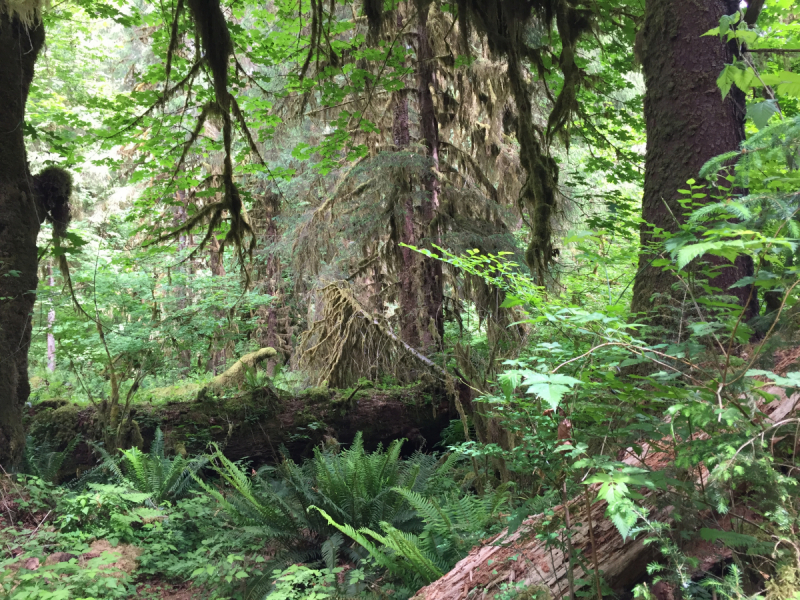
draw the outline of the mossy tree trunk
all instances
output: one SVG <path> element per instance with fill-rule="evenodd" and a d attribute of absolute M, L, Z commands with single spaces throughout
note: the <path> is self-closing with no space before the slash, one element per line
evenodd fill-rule
<path fill-rule="evenodd" d="M 34 65 L 44 41 L 44 29 L 41 22 L 27 27 L 16 17 L 4 12 L 0 2 L 0 464 L 9 469 L 21 458 L 25 439 L 22 423 L 22 409 L 30 393 L 28 378 L 28 353 L 31 337 L 31 318 L 38 281 L 37 236 L 45 213 L 37 198 L 27 160 L 24 138 L 25 105 L 34 73 Z"/>
<path fill-rule="evenodd" d="M 417 38 L 418 42 L 417 61 L 418 96 L 421 132 L 428 156 L 432 160 L 431 170 L 423 182 L 426 191 L 421 208 L 422 222 L 428 248 L 433 244 L 440 244 L 438 211 L 440 203 L 439 158 L 439 143 L 438 122 L 433 97 L 435 82 L 433 67 L 435 58 L 430 43 L 428 29 L 428 9 L 424 8 L 418 12 Z M 423 320 L 421 331 L 422 350 L 427 353 L 440 349 L 444 332 L 443 307 L 443 281 L 442 262 L 424 257 L 421 266 L 421 273 Z"/>
<path fill-rule="evenodd" d="M 400 336 L 408 345 L 419 348 L 420 340 L 417 316 L 418 312 L 416 276 L 416 266 L 419 261 L 418 255 L 410 248 L 398 246 L 399 264 L 398 276 L 399 282 L 398 294 L 400 310 Z M 411 184 L 408 174 L 401 172 L 398 176 L 398 200 L 400 204 L 399 217 L 395 226 L 398 240 L 403 244 L 410 246 L 417 246 L 418 242 L 414 216 L 414 204 Z M 408 96 L 405 90 L 393 92 L 393 115 L 392 132 L 393 144 L 398 151 L 407 151 L 410 141 Z"/>
<path fill-rule="evenodd" d="M 394 239 L 405 245 L 430 249 L 439 242 L 437 213 L 439 208 L 440 184 L 438 176 L 439 162 L 439 146 L 438 123 L 433 97 L 435 83 L 433 65 L 435 59 L 428 37 L 428 6 L 418 11 L 416 27 L 417 54 L 416 58 L 417 110 L 419 117 L 419 135 L 431 164 L 430 170 L 416 179 L 404 172 L 397 173 L 397 204 L 396 219 L 392 226 Z M 397 246 L 398 282 L 398 297 L 401 339 L 410 346 L 427 354 L 440 349 L 443 333 L 443 283 L 441 262 L 421 255 L 406 247 Z M 392 132 L 393 146 L 400 151 L 407 151 L 411 141 L 408 91 L 401 90 L 393 93 L 392 104 L 393 115 Z M 397 29 L 403 29 L 403 15 L 397 11 Z M 420 205 L 415 205 L 415 197 L 421 197 Z"/>
<path fill-rule="evenodd" d="M 644 191 L 642 213 L 645 222 L 670 232 L 677 231 L 682 211 L 677 190 L 684 188 L 687 180 L 698 177 L 699 169 L 712 157 L 737 148 L 744 138 L 745 103 L 743 94 L 734 87 L 724 102 L 716 81 L 725 64 L 732 62 L 735 48 L 722 42 L 717 36 L 700 37 L 708 30 L 718 25 L 720 16 L 738 11 L 738 0 L 648 0 L 646 4 L 644 26 L 640 39 L 646 89 L 644 105 L 647 136 Z M 632 308 L 639 313 L 658 308 L 653 323 L 670 330 L 675 318 L 670 307 L 675 299 L 671 288 L 676 282 L 657 267 L 652 266 L 653 255 L 642 254 L 634 285 Z M 750 296 L 750 288 L 729 289 L 731 285 L 752 271 L 752 263 L 740 258 L 733 267 L 727 268 L 710 283 L 735 296 L 744 304 Z M 643 224 L 640 236 L 643 249 L 653 241 L 652 228 Z M 751 315 L 758 309 L 753 298 L 748 308 Z"/>

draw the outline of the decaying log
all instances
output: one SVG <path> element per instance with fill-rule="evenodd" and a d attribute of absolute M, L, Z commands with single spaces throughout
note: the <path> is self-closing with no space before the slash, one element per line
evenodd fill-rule
<path fill-rule="evenodd" d="M 313 447 L 325 440 L 335 439 L 342 444 L 349 444 L 358 431 L 362 432 L 365 445 L 368 449 L 395 439 L 409 439 L 403 450 L 411 451 L 418 448 L 430 449 L 438 440 L 441 432 L 456 415 L 450 393 L 442 386 L 419 384 L 400 388 L 340 390 L 316 388 L 293 394 L 266 387 L 243 392 L 234 390 L 222 395 L 184 401 L 169 401 L 156 404 L 143 402 L 132 405 L 132 415 L 139 425 L 146 449 L 158 426 L 164 432 L 168 447 L 194 454 L 206 451 L 210 442 L 217 443 L 232 461 L 247 457 L 256 465 L 281 460 L 282 448 L 293 458 L 299 459 L 310 455 Z M 27 431 L 37 440 L 45 440 L 62 450 L 77 433 L 85 440 L 102 440 L 94 407 L 78 405 L 63 400 L 41 402 L 30 408 L 26 418 Z M 66 469 L 86 468 L 96 462 L 90 448 L 85 442 L 78 445 L 74 459 L 65 463 Z"/>
<path fill-rule="evenodd" d="M 527 519 L 516 533 L 510 536 L 504 532 L 474 550 L 439 580 L 419 590 L 412 600 L 480 600 L 493 598 L 503 583 L 518 583 L 524 588 L 546 588 L 554 600 L 569 597 L 567 574 L 568 558 L 565 551 L 549 547 L 534 535 L 544 529 L 544 515 L 536 515 Z M 605 517 L 607 502 L 599 501 L 590 506 L 598 568 L 604 580 L 614 590 L 626 590 L 645 577 L 647 564 L 657 557 L 655 545 L 644 546 L 642 538 L 623 540 L 611 521 Z M 575 555 L 589 570 L 593 569 L 592 545 L 585 496 L 570 500 L 568 507 L 572 523 L 571 540 Z M 761 408 L 768 421 L 776 426 L 790 421 L 800 406 L 800 391 L 788 397 L 779 386 L 768 386 L 763 390 L 775 396 L 775 401 Z M 658 470 L 672 459 L 664 453 L 651 451 L 644 444 L 642 455 L 637 457 L 630 449 L 623 463 Z M 725 557 L 725 551 L 705 543 L 703 551 L 706 559 L 713 561 Z M 595 583 L 573 559 L 575 580 L 584 579 L 584 588 Z M 564 522 L 564 508 L 562 504 L 554 509 L 555 515 L 550 517 L 552 528 Z M 660 518 L 666 518 L 670 509 L 664 508 Z"/>
<path fill-rule="evenodd" d="M 515 533 L 509 536 L 505 531 L 474 550 L 442 578 L 418 591 L 412 600 L 474 600 L 493 599 L 502 584 L 515 584 L 524 589 L 547 589 L 554 600 L 569 597 L 568 568 L 569 561 L 565 543 L 563 549 L 548 546 L 545 542 L 536 538 L 538 532 L 555 528 L 564 523 L 565 512 L 563 504 L 554 508 L 555 515 L 548 518 L 551 523 L 545 527 L 545 515 L 536 515 L 528 518 Z M 584 563 L 589 570 L 593 569 L 592 536 L 596 545 L 595 552 L 599 568 L 605 582 L 613 589 L 624 589 L 638 581 L 645 572 L 647 564 L 653 559 L 655 548 L 644 544 L 641 538 L 623 540 L 611 521 L 605 517 L 607 502 L 599 501 L 591 505 L 591 520 L 586 506 L 585 497 L 581 495 L 567 503 L 571 524 L 571 543 L 573 550 L 574 580 L 584 579 L 587 583 L 583 586 L 577 583 L 576 588 L 594 584 L 579 563 Z M 665 458 L 663 454 L 644 450 L 644 462 L 653 467 Z M 624 462 L 641 466 L 641 457 L 631 454 Z M 588 529 L 590 521 L 593 526 L 593 537 Z"/>

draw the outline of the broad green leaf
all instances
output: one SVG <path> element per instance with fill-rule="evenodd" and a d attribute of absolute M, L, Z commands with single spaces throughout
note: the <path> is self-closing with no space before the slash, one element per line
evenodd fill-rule
<path fill-rule="evenodd" d="M 772 115 L 776 114 L 778 111 L 777 102 L 771 99 L 751 105 L 747 107 L 747 116 L 751 118 L 756 126 L 759 130 L 765 127 Z"/>

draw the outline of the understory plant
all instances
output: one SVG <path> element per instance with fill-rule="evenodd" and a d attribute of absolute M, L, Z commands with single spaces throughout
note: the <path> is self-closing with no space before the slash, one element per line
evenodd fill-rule
<path fill-rule="evenodd" d="M 313 457 L 301 465 L 287 458 L 278 467 L 267 467 L 248 473 L 243 466 L 228 460 L 219 449 L 212 455 L 210 465 L 220 478 L 221 488 L 197 479 L 204 490 L 217 500 L 234 522 L 247 532 L 282 548 L 284 560 L 323 561 L 331 568 L 335 566 L 337 554 L 342 547 L 342 536 L 318 512 L 307 510 L 312 506 L 319 506 L 343 522 L 355 527 L 377 527 L 380 522 L 387 522 L 404 531 L 419 530 L 421 521 L 404 497 L 393 492 L 394 487 L 421 492 L 437 473 L 437 460 L 434 456 L 417 453 L 406 459 L 399 458 L 403 440 L 394 440 L 387 448 L 366 452 L 362 438 L 358 433 L 349 449 L 315 449 Z M 359 560 L 361 556 L 344 547 L 351 560 Z"/>
<path fill-rule="evenodd" d="M 156 505 L 168 500 L 173 502 L 185 496 L 195 483 L 194 477 L 209 462 L 205 456 L 200 456 L 188 458 L 179 454 L 170 457 L 166 455 L 164 434 L 161 429 L 157 428 L 148 453 L 144 453 L 136 447 L 120 450 L 120 456 L 113 456 L 100 446 L 93 446 L 103 459 L 97 469 L 108 471 L 120 485 L 126 485 L 140 492 L 147 493 Z"/>

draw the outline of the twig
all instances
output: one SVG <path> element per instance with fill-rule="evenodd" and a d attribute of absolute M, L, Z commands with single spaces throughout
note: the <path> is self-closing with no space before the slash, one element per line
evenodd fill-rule
<path fill-rule="evenodd" d="M 590 537 L 590 541 L 592 549 L 592 558 L 594 570 L 594 575 L 597 591 L 597 599 L 602 600 L 602 592 L 599 574 L 599 563 L 597 555 L 595 538 L 591 510 L 591 503 L 588 492 L 588 486 L 584 490 L 585 501 L 587 513 L 587 519 Z"/>
<path fill-rule="evenodd" d="M 570 600 L 575 600 L 575 595 L 573 557 L 573 549 L 571 537 L 571 521 L 568 501 L 566 479 L 564 479 L 562 487 L 562 500 L 564 508 L 566 532 L 567 551 L 568 555 L 567 576 L 570 596 Z"/>
<path fill-rule="evenodd" d="M 800 53 L 800 48 L 788 48 L 784 49 L 778 48 L 761 48 L 757 49 L 749 48 L 748 47 L 747 52 L 754 53 Z"/>
<path fill-rule="evenodd" d="M 38 530 L 41 526 L 47 519 L 51 513 L 53 511 L 51 510 L 47 512 L 47 513 L 40 523 L 37 526 L 29 535 L 29 537 L 32 537 Z"/>

